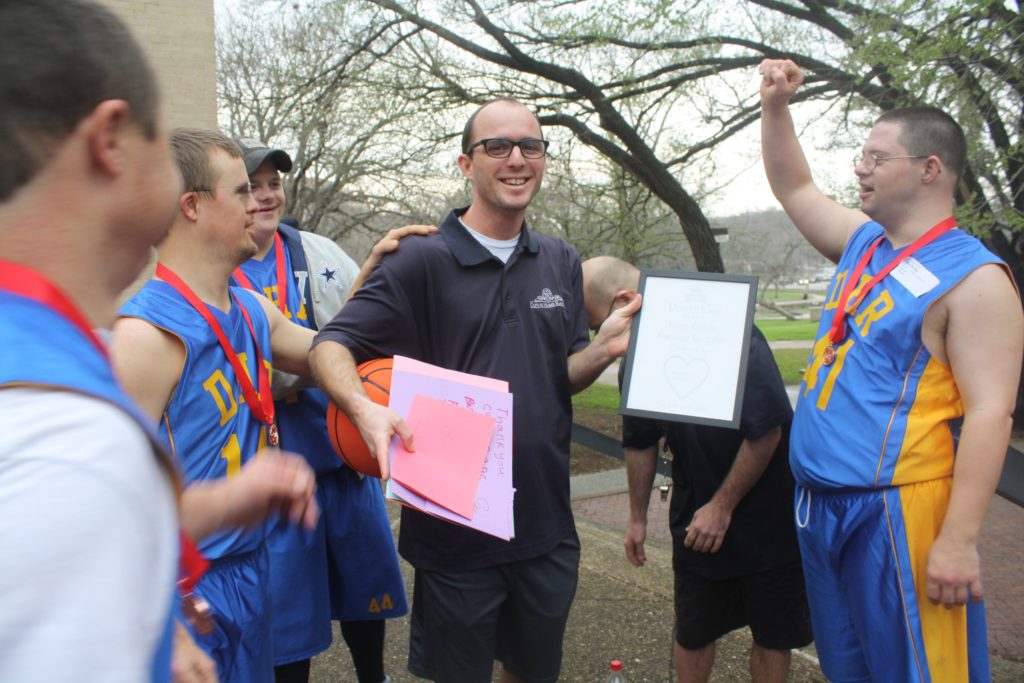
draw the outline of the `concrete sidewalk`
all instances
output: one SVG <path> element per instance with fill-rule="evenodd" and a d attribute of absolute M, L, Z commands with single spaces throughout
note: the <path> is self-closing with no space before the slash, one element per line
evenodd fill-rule
<path fill-rule="evenodd" d="M 608 659 L 621 658 L 629 682 L 671 683 L 672 578 L 668 523 L 668 504 L 653 492 L 649 516 L 648 565 L 635 569 L 624 557 L 622 541 L 629 512 L 624 469 L 575 477 L 571 480 L 573 502 L 582 548 L 579 586 L 567 630 L 561 682 L 596 683 L 605 680 Z M 998 497 L 993 504 L 981 540 L 986 585 L 993 682 L 998 683 L 1024 682 L 1024 552 L 1024 510 Z M 729 635 L 719 643 L 713 682 L 748 681 L 749 632 L 745 629 Z M 343 641 L 335 628 L 335 641 L 330 649 L 313 660 L 313 683 L 355 682 L 355 675 Z M 395 683 L 413 683 L 420 680 L 407 673 L 408 616 L 388 623 L 386 667 Z M 813 647 L 795 652 L 790 680 L 795 683 L 823 683 Z M 411 567 L 402 563 L 411 597 Z M 388 507 L 397 528 L 397 505 Z"/>
<path fill-rule="evenodd" d="M 571 478 L 571 492 L 582 549 L 579 586 L 567 629 L 561 682 L 574 683 L 596 683 L 606 681 L 608 659 L 622 658 L 626 677 L 629 682 L 674 683 L 671 666 L 673 614 L 670 534 L 668 527 L 668 504 L 654 491 L 648 515 L 647 566 L 638 569 L 629 564 L 623 553 L 623 537 L 628 518 L 628 497 L 624 468 Z M 992 675 L 994 683 L 1024 682 L 1024 533 L 1024 509 L 997 497 L 992 505 L 980 542 L 987 599 Z M 747 664 L 751 640 L 747 629 L 732 633 L 719 643 L 712 681 L 717 683 L 750 681 Z M 356 682 L 355 674 L 346 647 L 335 625 L 334 645 L 313 660 L 312 683 Z M 396 683 L 413 683 L 421 680 L 407 673 L 408 617 L 389 621 L 385 658 L 387 672 Z M 813 647 L 795 652 L 789 680 L 795 683 L 824 683 Z M 615 386 L 617 367 L 612 365 L 600 380 Z M 411 599 L 412 570 L 403 560 L 402 565 Z M 389 504 L 389 512 L 397 529 L 398 506 Z M 790 387 L 791 398 L 795 398 L 796 387 Z"/>
<path fill-rule="evenodd" d="M 582 547 L 579 584 L 567 629 L 561 681 L 576 683 L 598 683 L 606 680 L 608 661 L 613 658 L 623 659 L 626 678 L 630 683 L 675 681 L 671 666 L 673 618 L 671 552 L 667 542 L 653 538 L 647 545 L 648 565 L 638 569 L 629 564 L 623 555 L 622 530 L 617 523 L 607 524 L 582 511 L 577 516 L 577 525 Z M 750 644 L 749 631 L 734 632 L 719 643 L 716 669 L 712 681 L 748 681 L 747 664 Z M 336 626 L 334 642 L 329 650 L 314 659 L 311 680 L 315 683 L 354 683 L 356 679 L 347 650 Z M 411 683 L 422 681 L 407 672 L 408 616 L 388 622 L 385 658 L 387 671 L 395 683 Z M 795 656 L 790 681 L 802 683 L 823 683 L 812 648 Z M 411 567 L 401 562 L 411 596 Z M 665 519 L 665 510 L 652 510 L 652 515 Z M 389 505 L 393 515 L 397 506 Z"/>
<path fill-rule="evenodd" d="M 993 680 L 1024 681 L 1024 532 L 1024 509 L 996 495 L 991 505 L 979 543 L 983 566 L 983 582 L 985 590 L 990 653 L 1005 673 L 1014 675 L 1007 678 L 998 678 L 994 675 Z M 611 528 L 618 527 L 624 531 L 629 516 L 629 506 L 625 469 L 573 477 L 573 507 L 577 517 L 600 522 Z M 668 526 L 668 502 L 661 503 L 655 490 L 648 514 L 648 536 L 668 544 L 671 538 Z M 1017 442 L 1014 446 L 1020 450 L 1024 443 Z"/>

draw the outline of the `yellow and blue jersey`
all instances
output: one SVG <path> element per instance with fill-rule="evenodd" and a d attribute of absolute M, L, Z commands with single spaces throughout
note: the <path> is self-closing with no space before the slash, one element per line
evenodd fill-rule
<path fill-rule="evenodd" d="M 832 680 L 871 680 L 889 683 L 988 680 L 988 666 L 983 602 L 949 610 L 928 600 L 926 574 L 929 551 L 941 527 L 951 494 L 955 451 L 950 421 L 963 415 L 960 396 L 949 366 L 932 356 L 922 340 L 922 324 L 929 307 L 981 265 L 1001 262 L 975 239 L 958 230 L 949 231 L 922 248 L 873 287 L 846 321 L 846 337 L 838 343 L 832 364 L 824 364 L 823 357 L 840 296 L 859 259 L 884 233 L 883 227 L 872 221 L 861 226 L 849 241 L 831 283 L 816 342 L 804 374 L 791 434 L 790 462 L 799 490 L 796 511 L 799 541 L 818 652 L 823 672 Z M 851 295 L 851 301 L 873 276 L 900 254 L 883 238 Z"/>
<path fill-rule="evenodd" d="M 281 438 L 281 447 L 303 455 L 318 475 L 334 470 L 342 465 L 340 458 L 335 454 L 326 430 L 327 396 L 319 389 L 309 388 L 291 394 L 276 402 L 276 412 Z M 239 266 L 252 286 L 279 307 L 282 290 L 277 281 L 275 246 L 262 261 L 251 259 Z M 287 319 L 308 329 L 313 329 L 300 287 L 293 276 L 292 256 L 286 242 L 282 241 L 280 246 L 284 249 L 284 260 L 289 280 L 286 288 L 284 314 Z"/>
<path fill-rule="evenodd" d="M 971 236 L 953 229 L 913 254 L 914 274 L 900 278 L 899 268 L 877 284 L 847 319 L 846 336 L 837 346 L 834 363 L 825 365 L 822 358 L 842 291 L 860 256 L 884 231 L 880 224 L 870 221 L 859 228 L 849 242 L 830 285 L 816 341 L 804 373 L 792 429 L 790 459 L 796 483 L 809 490 L 872 489 L 929 481 L 953 475 L 954 444 L 949 422 L 964 413 L 950 367 L 931 355 L 922 340 L 922 322 L 930 306 L 980 265 L 1002 262 Z M 850 297 L 851 302 L 866 282 L 900 253 L 883 238 Z"/>
<path fill-rule="evenodd" d="M 177 337 L 186 349 L 184 368 L 159 427 L 160 434 L 169 441 L 179 461 L 186 483 L 234 476 L 267 442 L 267 428 L 251 412 L 243 397 L 239 383 L 214 333 L 202 316 L 176 291 L 164 281 L 151 280 L 121 308 L 121 315 L 140 318 Z M 260 304 L 250 292 L 240 288 L 231 288 L 232 308 L 226 313 L 211 306 L 211 311 L 220 324 L 250 377 L 255 383 L 257 358 L 262 357 L 269 373 L 271 360 L 269 323 Z M 212 560 L 256 550 L 264 538 L 263 527 L 250 530 L 232 529 L 215 533 L 199 542 L 199 546 L 204 555 Z M 257 337 L 255 341 L 238 305 L 247 309 Z"/>
<path fill-rule="evenodd" d="M 379 480 L 364 477 L 346 467 L 336 454 L 326 429 L 327 396 L 320 389 L 310 388 L 288 393 L 275 402 L 282 448 L 302 454 L 317 474 L 317 499 L 323 514 L 315 532 L 288 525 L 277 525 L 266 538 L 270 562 L 270 592 L 272 603 L 274 665 L 278 666 L 309 658 L 329 647 L 332 637 L 331 620 L 358 621 L 400 617 L 409 610 Z M 278 228 L 281 239 L 261 260 L 251 259 L 239 266 L 249 284 L 279 307 L 284 296 L 284 316 L 292 322 L 315 331 L 317 315 L 329 318 L 337 310 L 308 282 L 309 266 L 300 234 L 283 225 Z M 286 267 L 287 286 L 278 283 L 277 260 L 279 247 Z M 343 280 L 337 285 L 347 289 L 348 283 Z M 345 255 L 335 246 L 339 258 Z"/>

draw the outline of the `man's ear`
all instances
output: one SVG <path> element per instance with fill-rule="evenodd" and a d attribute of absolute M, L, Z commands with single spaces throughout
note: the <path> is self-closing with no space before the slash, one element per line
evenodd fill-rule
<path fill-rule="evenodd" d="M 463 153 L 458 156 L 457 164 L 463 176 L 468 180 L 471 176 L 472 160 L 469 155 Z"/>
<path fill-rule="evenodd" d="M 931 155 L 925 159 L 922 170 L 922 181 L 926 184 L 932 183 L 939 179 L 945 171 L 942 163 L 937 155 Z"/>
<path fill-rule="evenodd" d="M 628 304 L 634 300 L 638 294 L 637 290 L 633 289 L 623 289 L 616 292 L 613 302 L 613 308 L 617 308 Z"/>
<path fill-rule="evenodd" d="M 81 123 L 92 165 L 102 173 L 112 177 L 122 174 L 125 170 L 126 146 L 129 142 L 128 137 L 131 128 L 135 126 L 128 103 L 123 100 L 106 100 L 99 103 L 88 117 Z"/>
<path fill-rule="evenodd" d="M 198 220 L 198 204 L 196 192 L 189 191 L 182 194 L 179 198 L 179 208 L 184 216 L 193 222 Z"/>

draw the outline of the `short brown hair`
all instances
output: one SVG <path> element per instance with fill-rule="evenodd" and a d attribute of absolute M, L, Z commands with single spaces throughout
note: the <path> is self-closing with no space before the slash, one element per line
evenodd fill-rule
<path fill-rule="evenodd" d="M 471 145 L 473 144 L 473 125 L 478 114 L 485 108 L 492 104 L 499 102 L 506 102 L 518 105 L 528 109 L 537 121 L 538 127 L 542 127 L 536 114 L 520 101 L 510 97 L 497 97 L 479 106 L 470 116 L 465 125 L 462 136 L 461 143 L 461 147 L 462 153 L 467 154 Z"/>
<path fill-rule="evenodd" d="M 175 128 L 171 134 L 170 145 L 178 168 L 182 176 L 185 192 L 207 191 L 217 183 L 220 178 L 214 178 L 210 163 L 211 152 L 218 150 L 225 152 L 232 158 L 242 158 L 242 153 L 237 144 L 218 131 L 194 128 Z"/>
<path fill-rule="evenodd" d="M 910 155 L 919 156 L 937 155 L 954 176 L 954 180 L 958 182 L 965 170 L 967 149 L 965 135 L 960 125 L 948 114 L 942 110 L 931 106 L 916 106 L 890 110 L 877 119 L 876 123 L 898 123 L 902 129 L 899 138 L 900 144 L 905 147 Z"/>
<path fill-rule="evenodd" d="M 88 0 L 0 0 L 0 141 L 0 202 L 10 196 L 45 166 L 56 149 L 102 101 L 123 100 L 128 103 L 133 119 L 149 139 L 155 139 L 159 102 L 159 95 L 155 77 L 142 50 L 125 25 L 111 11 Z"/>

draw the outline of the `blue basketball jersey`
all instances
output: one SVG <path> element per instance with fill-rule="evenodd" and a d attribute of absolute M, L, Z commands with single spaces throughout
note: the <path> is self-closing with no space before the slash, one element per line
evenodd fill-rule
<path fill-rule="evenodd" d="M 1001 262 L 976 239 L 955 228 L 918 250 L 906 263 L 907 270 L 896 269 L 876 285 L 846 321 L 846 336 L 837 346 L 834 363 L 825 366 L 822 355 L 829 343 L 828 336 L 843 288 L 863 253 L 885 232 L 879 223 L 867 222 L 857 230 L 846 247 L 830 285 L 816 341 L 804 373 L 792 429 L 790 459 L 796 483 L 811 490 L 870 489 L 927 481 L 953 475 L 954 446 L 949 421 L 964 414 L 951 369 L 928 353 L 921 336 L 923 319 L 930 306 L 979 266 Z M 883 237 L 849 300 L 853 299 L 866 282 L 900 253 Z"/>
<path fill-rule="evenodd" d="M 331 645 L 331 619 L 364 620 L 399 617 L 409 610 L 379 480 L 362 477 L 345 466 L 335 452 L 326 429 L 327 396 L 319 389 L 306 389 L 289 394 L 276 402 L 282 447 L 302 454 L 317 473 L 317 497 L 323 514 L 316 530 L 312 533 L 296 527 L 278 526 L 266 539 L 271 563 L 271 594 L 273 602 L 273 641 L 275 666 L 311 657 Z M 308 265 L 300 234 L 283 226 L 278 229 L 282 240 L 271 248 L 262 260 L 251 259 L 240 266 L 250 285 L 278 304 L 284 296 L 286 318 L 304 327 L 316 330 L 315 317 L 332 317 L 331 301 L 316 298 L 308 280 Z M 276 249 L 281 248 L 288 278 L 285 288 L 278 285 Z"/>
<path fill-rule="evenodd" d="M 276 402 L 277 416 L 280 431 L 281 447 L 303 455 L 317 474 L 327 473 L 343 465 L 333 449 L 326 431 L 327 396 L 320 389 L 310 388 L 292 394 Z M 241 269 L 255 289 L 280 306 L 281 287 L 277 281 L 276 264 L 276 250 L 279 245 L 274 245 L 263 260 L 250 259 L 241 265 Z M 286 242 L 281 241 L 280 247 L 284 249 L 284 260 L 288 277 L 285 297 L 286 305 L 285 316 L 290 320 L 308 329 L 313 329 L 302 295 L 302 290 L 293 275 L 291 254 Z"/>
<path fill-rule="evenodd" d="M 165 282 L 152 279 L 122 307 L 121 315 L 141 318 L 176 336 L 186 348 L 185 362 L 180 380 L 167 406 L 159 432 L 168 439 L 182 467 L 186 483 L 234 476 L 267 442 L 267 428 L 251 412 L 242 395 L 239 383 L 214 333 L 200 314 L 175 290 Z M 232 287 L 233 302 L 229 313 L 210 307 L 251 378 L 256 378 L 257 347 L 238 304 L 247 308 L 257 337 L 262 357 L 269 371 L 271 356 L 269 323 L 260 304 L 249 291 Z M 251 530 L 225 530 L 213 534 L 199 543 L 200 550 L 211 560 L 252 551 L 258 548 L 264 537 L 264 528 L 258 527 Z"/>
<path fill-rule="evenodd" d="M 0 290 L 0 347 L 6 351 L 0 355 L 0 386 L 46 386 L 67 389 L 109 402 L 127 413 L 144 431 L 154 445 L 154 455 L 173 478 L 177 477 L 174 465 L 163 451 L 162 442 L 150 421 L 123 391 L 114 376 L 108 359 L 66 318 L 50 308 L 29 299 Z M 154 683 L 164 683 L 170 680 L 170 669 L 173 617 L 177 602 L 177 591 L 173 589 L 167 609 L 167 619 L 152 660 L 150 680 Z"/>

